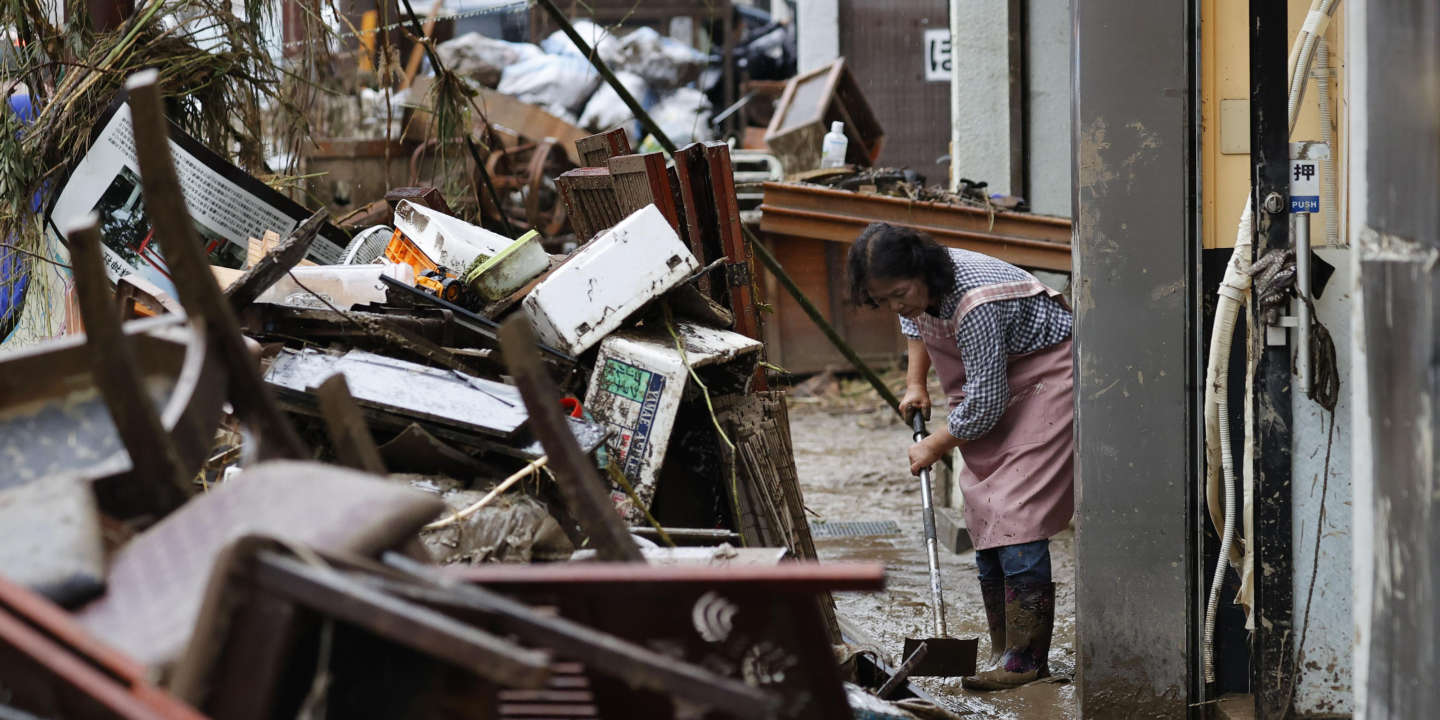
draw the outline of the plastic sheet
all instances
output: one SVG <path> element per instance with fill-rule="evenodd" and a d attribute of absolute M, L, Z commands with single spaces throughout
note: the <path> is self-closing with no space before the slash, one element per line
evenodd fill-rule
<path fill-rule="evenodd" d="M 543 56 L 543 52 L 538 46 L 527 43 L 513 43 L 488 37 L 478 32 L 472 32 L 439 44 L 436 49 L 442 61 L 448 69 L 463 76 L 471 78 L 485 86 L 493 88 L 499 85 L 504 68 Z"/>
<path fill-rule="evenodd" d="M 576 19 L 572 23 L 577 34 L 587 43 L 599 53 L 602 59 L 607 59 L 617 41 L 605 28 L 586 19 Z M 586 55 L 573 43 L 563 30 L 557 30 L 541 42 L 541 48 L 547 53 L 558 55 L 568 55 L 585 59 Z"/>
<path fill-rule="evenodd" d="M 632 137 L 640 137 L 640 127 L 631 111 L 613 88 L 606 83 L 591 97 L 579 119 L 579 125 L 595 131 L 604 131 L 624 125 Z M 650 86 L 642 76 L 626 71 L 618 71 L 615 76 L 628 91 L 647 108 L 655 103 L 649 98 Z"/>
<path fill-rule="evenodd" d="M 650 27 L 641 27 L 629 33 L 617 42 L 607 44 L 601 52 L 601 57 L 617 69 L 627 71 L 641 76 L 655 89 L 665 91 L 677 88 L 695 81 L 709 61 L 706 55 L 681 42 L 661 35 Z"/>
<path fill-rule="evenodd" d="M 712 105 L 705 94 L 693 88 L 686 87 L 679 89 L 662 99 L 650 112 L 652 118 L 679 148 L 691 143 L 710 140 L 715 137 L 711 125 Z M 660 149 L 654 138 L 647 137 L 641 147 L 641 151 L 652 151 Z"/>
<path fill-rule="evenodd" d="M 572 118 L 584 108 L 585 104 L 601 83 L 601 78 L 588 61 L 577 55 L 557 54 L 536 57 L 504 68 L 497 91 L 528 103 L 544 107 L 555 115 L 554 108 L 560 109 Z"/>

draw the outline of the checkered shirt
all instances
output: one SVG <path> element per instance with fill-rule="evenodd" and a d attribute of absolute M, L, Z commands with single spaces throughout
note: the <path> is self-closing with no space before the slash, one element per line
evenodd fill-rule
<path fill-rule="evenodd" d="M 1011 395 L 1007 377 L 1007 358 L 1051 347 L 1071 337 L 1072 315 L 1060 302 L 1041 294 L 1022 298 L 990 301 L 977 306 L 964 315 L 955 336 L 965 369 L 963 398 L 948 415 L 948 429 L 955 438 L 973 440 L 986 434 L 998 423 L 1008 406 Z M 1002 261 L 980 253 L 957 249 L 949 249 L 954 268 L 956 288 L 940 301 L 938 319 L 952 318 L 965 293 L 982 287 L 1035 280 L 1028 272 Z M 901 331 L 907 338 L 921 339 L 920 329 L 915 321 L 901 316 Z"/>

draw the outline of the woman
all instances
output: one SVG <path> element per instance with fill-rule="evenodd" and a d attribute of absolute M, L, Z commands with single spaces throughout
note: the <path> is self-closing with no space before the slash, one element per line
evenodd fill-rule
<path fill-rule="evenodd" d="M 995 668 L 964 680 L 966 688 L 985 690 L 1015 687 L 1049 675 L 1047 658 L 1053 630 L 1054 586 L 1052 582 L 1048 538 L 1066 527 L 1073 512 L 1071 313 L 1062 298 L 1024 270 L 977 252 L 943 248 L 924 233 L 878 222 L 867 227 L 850 249 L 847 262 L 852 294 L 857 303 L 897 312 L 908 350 L 907 389 L 899 409 L 907 418 L 916 411 L 929 418 L 928 370 L 934 366 L 949 402 L 947 431 L 934 433 L 909 449 L 910 471 L 915 475 L 958 447 L 966 465 L 960 480 L 967 524 L 974 543 Z"/>

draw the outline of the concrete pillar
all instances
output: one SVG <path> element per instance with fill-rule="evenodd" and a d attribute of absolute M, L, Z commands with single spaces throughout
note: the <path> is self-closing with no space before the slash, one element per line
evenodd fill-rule
<path fill-rule="evenodd" d="M 1440 61 L 1440 9 L 1429 1 L 1358 3 L 1346 36 L 1360 39 L 1360 47 L 1351 50 L 1352 174 L 1350 223 L 1358 260 L 1361 306 L 1357 339 L 1367 367 L 1363 390 L 1369 423 L 1353 430 L 1369 444 L 1357 444 L 1354 505 L 1356 658 L 1354 664 L 1357 716 L 1374 720 L 1440 717 L 1440 686 L 1433 680 L 1440 667 L 1440 612 L 1440 493 L 1437 489 L 1437 407 L 1440 403 L 1440 381 L 1435 374 L 1440 354 L 1440 271 L 1440 207 L 1433 201 L 1440 182 L 1440 89 L 1435 80 Z"/>
<path fill-rule="evenodd" d="M 1025 0 L 1024 67 L 1026 108 L 1024 187 L 1019 193 L 1027 198 L 1034 213 L 1069 217 L 1073 200 L 1069 169 L 1071 158 L 1071 84 L 1070 68 L 1071 46 L 1071 0 Z"/>
<path fill-rule="evenodd" d="M 839 57 L 839 0 L 805 0 L 797 4 L 797 37 L 798 71 L 804 73 L 827 64 Z"/>
<path fill-rule="evenodd" d="M 1198 486 L 1196 434 L 1199 420 L 1197 269 L 1199 246 L 1192 147 L 1196 128 L 1192 98 L 1193 27 L 1187 3 L 1076 3 L 1074 7 L 1074 263 L 1076 443 L 1076 608 L 1079 707 L 1083 718 L 1184 718 L 1190 711 L 1195 586 L 1189 556 Z"/>
<path fill-rule="evenodd" d="M 952 165 L 951 182 L 953 188 L 961 177 L 987 182 L 990 193 L 1012 194 L 1012 162 L 1019 162 L 1019 157 L 1012 157 L 1012 124 L 1020 121 L 1011 117 L 1011 58 L 1010 29 L 1012 3 L 995 0 L 951 0 L 952 59 Z"/>

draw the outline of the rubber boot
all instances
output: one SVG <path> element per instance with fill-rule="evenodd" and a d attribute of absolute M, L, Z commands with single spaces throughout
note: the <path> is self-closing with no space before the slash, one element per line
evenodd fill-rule
<path fill-rule="evenodd" d="M 982 595 L 989 632 L 991 653 L 988 665 L 992 667 L 998 665 L 1006 648 L 1005 584 L 1003 578 L 987 579 L 980 579 Z"/>
<path fill-rule="evenodd" d="M 1049 677 L 1048 654 L 1053 633 L 1054 607 L 1054 583 L 1007 583 L 1005 609 L 1006 631 L 1006 649 L 998 667 L 962 681 L 963 687 L 973 690 L 995 690 L 1015 688 L 1042 678 Z"/>

